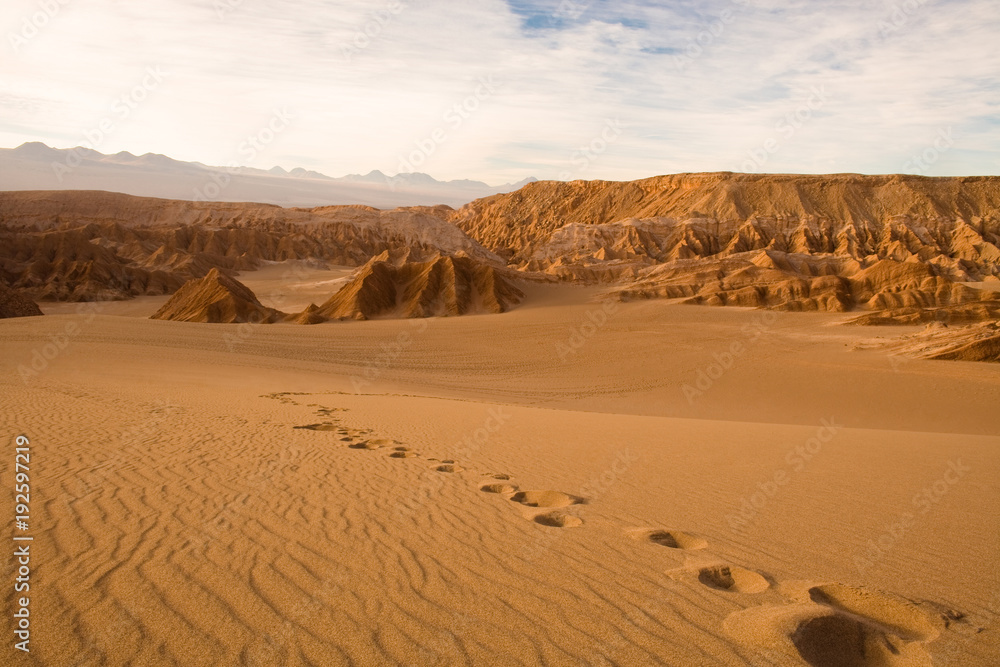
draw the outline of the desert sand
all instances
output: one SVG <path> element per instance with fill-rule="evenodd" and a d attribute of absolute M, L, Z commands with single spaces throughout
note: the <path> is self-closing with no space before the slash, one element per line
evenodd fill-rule
<path fill-rule="evenodd" d="M 1000 178 L 687 175 L 625 183 L 537 183 L 461 207 L 287 209 L 259 204 L 207 204 L 94 193 L 0 193 L 0 265 L 6 318 L 0 319 L 2 431 L 31 439 L 32 652 L 16 658 L 24 665 L 723 665 L 900 666 L 1000 664 L 1000 329 Z M 0 462 L 4 479 L 14 476 L 11 455 Z"/>
<path fill-rule="evenodd" d="M 33 652 L 25 664 L 383 664 L 990 665 L 999 661 L 1000 561 L 997 549 L 1000 374 L 994 364 L 914 360 L 854 346 L 879 334 L 918 331 L 920 327 L 843 327 L 844 314 L 774 313 L 647 302 L 617 304 L 609 313 L 593 288 L 542 285 L 516 311 L 498 315 L 297 325 L 204 324 L 150 320 L 125 301 L 100 314 L 54 314 L 2 321 L 4 431 L 30 433 L 36 470 Z M 46 367 L 22 381 L 17 368 L 75 321 L 80 329 Z M 736 341 L 746 349 L 698 396 L 684 394 Z M 600 312 L 607 320 L 589 336 L 573 336 Z"/>

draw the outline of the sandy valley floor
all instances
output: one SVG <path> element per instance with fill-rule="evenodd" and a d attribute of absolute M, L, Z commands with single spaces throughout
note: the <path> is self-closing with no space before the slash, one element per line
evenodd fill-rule
<path fill-rule="evenodd" d="M 376 664 L 1000 665 L 1000 367 L 990 364 L 906 360 L 851 348 L 862 339 L 913 331 L 838 326 L 844 316 L 693 307 L 651 301 L 604 308 L 591 290 L 548 286 L 511 314 L 428 320 L 255 326 L 193 324 L 143 320 L 160 302 L 112 304 L 93 316 L 43 304 L 48 316 L 0 321 L 0 417 L 8 442 L 23 432 L 32 448 L 32 653 L 17 664 L 57 665 Z M 5 486 L 14 478 L 12 453 L 0 459 Z M 305 280 L 296 298 L 307 304 L 320 289 Z M 242 278 L 266 303 L 270 293 L 249 274 Z"/>

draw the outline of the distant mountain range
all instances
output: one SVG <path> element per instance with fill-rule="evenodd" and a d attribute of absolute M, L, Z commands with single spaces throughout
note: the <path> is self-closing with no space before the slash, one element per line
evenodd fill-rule
<path fill-rule="evenodd" d="M 179 161 L 164 155 L 149 153 L 139 156 L 123 151 L 110 156 L 88 148 L 56 149 L 39 142 L 30 142 L 13 149 L 0 149 L 0 190 L 99 190 L 179 200 L 269 203 L 289 207 L 313 207 L 326 205 L 361 204 L 385 209 L 405 206 L 446 204 L 455 207 L 485 196 L 514 191 L 537 179 L 529 178 L 520 182 L 494 187 L 482 182 L 469 180 L 439 181 L 422 172 L 388 176 L 376 170 L 364 175 L 352 175 L 336 178 L 299 167 L 289 171 L 277 166 L 267 170 L 245 167 L 214 167 L 195 162 Z"/>

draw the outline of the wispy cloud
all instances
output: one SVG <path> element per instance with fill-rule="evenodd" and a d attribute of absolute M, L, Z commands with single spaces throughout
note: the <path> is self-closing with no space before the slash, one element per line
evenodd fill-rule
<path fill-rule="evenodd" d="M 85 142 L 85 134 L 106 118 L 115 102 L 140 85 L 147 67 L 159 67 L 170 75 L 103 139 L 100 151 L 162 152 L 181 159 L 220 164 L 242 160 L 237 148 L 281 107 L 295 114 L 295 123 L 258 154 L 252 167 L 302 166 L 336 175 L 377 169 L 395 174 L 402 159 L 439 126 L 450 130 L 420 169 L 441 178 L 478 178 L 497 183 L 527 176 L 625 179 L 679 171 L 742 170 L 750 154 L 777 134 L 780 143 L 761 170 L 799 172 L 896 172 L 949 127 L 956 145 L 931 166 L 929 174 L 1000 173 L 1000 53 L 993 46 L 1000 19 L 992 0 L 860 1 L 710 0 L 663 3 L 568 0 L 527 1 L 391 0 L 329 2 L 325 0 L 147 0 L 140 4 L 103 0 L 7 0 L 0 14 L 7 52 L 0 62 L 0 145 L 38 139 L 63 148 Z M 455 127 L 446 120 L 448 113 L 476 93 L 479 79 L 492 75 L 500 85 Z M 818 86 L 828 91 L 828 99 L 787 136 L 777 128 L 805 104 Z M 575 156 L 601 136 L 609 120 L 621 124 L 622 133 L 585 167 Z M 19 39 L 43 4 L 60 6 L 29 38 Z"/>

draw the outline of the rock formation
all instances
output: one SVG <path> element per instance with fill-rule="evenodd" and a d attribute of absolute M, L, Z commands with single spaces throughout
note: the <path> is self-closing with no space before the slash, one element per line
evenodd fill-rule
<path fill-rule="evenodd" d="M 279 311 L 263 306 L 251 290 L 238 281 L 213 268 L 204 278 L 189 280 L 150 319 L 210 323 L 251 323 L 260 324 L 281 321 L 289 317 Z"/>
<path fill-rule="evenodd" d="M 509 272 L 464 256 L 436 255 L 425 260 L 412 260 L 408 255 L 384 252 L 359 269 L 353 279 L 318 309 L 317 313 L 330 319 L 368 319 L 387 316 L 406 317 L 428 317 L 462 315 L 472 313 L 501 313 L 520 302 L 524 294 L 509 281 Z"/>
<path fill-rule="evenodd" d="M 31 316 L 38 316 L 43 314 L 37 304 L 11 288 L 0 282 L 0 319 L 9 318 Z"/>

